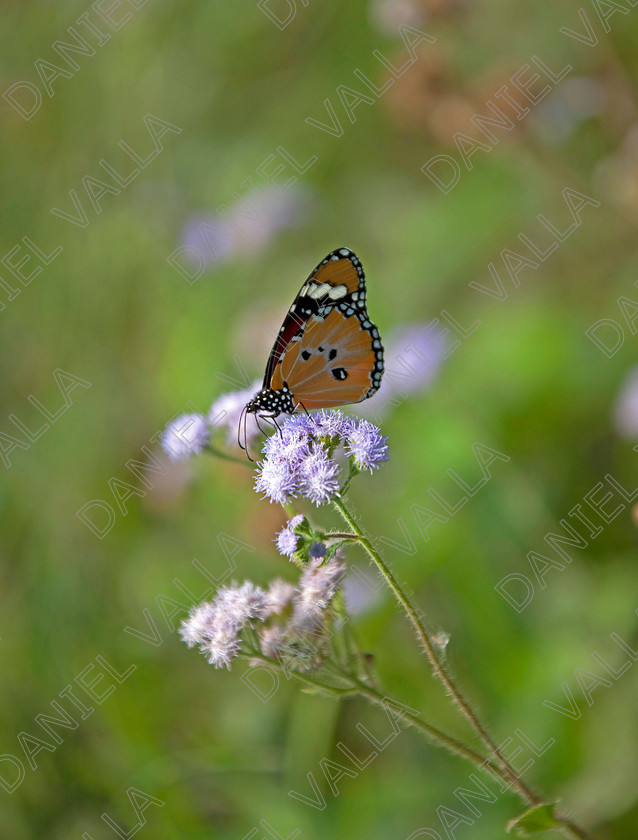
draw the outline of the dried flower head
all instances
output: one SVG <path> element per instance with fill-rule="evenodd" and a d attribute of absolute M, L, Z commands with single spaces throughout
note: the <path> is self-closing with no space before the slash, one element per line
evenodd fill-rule
<path fill-rule="evenodd" d="M 180 635 L 190 648 L 198 643 L 201 652 L 207 655 L 208 662 L 216 667 L 230 667 L 230 660 L 239 653 L 239 634 L 248 621 L 252 619 L 264 620 L 266 614 L 267 596 L 262 589 L 247 581 L 240 586 L 236 584 L 220 589 L 212 602 L 206 602 L 191 611 L 189 618 L 182 623 Z"/>
<path fill-rule="evenodd" d="M 278 579 L 272 581 L 266 594 L 266 602 L 263 615 L 264 619 L 274 616 L 280 616 L 292 603 L 296 590 L 294 584 Z"/>
<path fill-rule="evenodd" d="M 301 624 L 305 624 L 310 620 L 321 618 L 326 610 L 337 591 L 345 573 L 345 564 L 336 557 L 322 564 L 321 559 L 312 560 L 301 574 L 295 602 L 293 620 Z"/>

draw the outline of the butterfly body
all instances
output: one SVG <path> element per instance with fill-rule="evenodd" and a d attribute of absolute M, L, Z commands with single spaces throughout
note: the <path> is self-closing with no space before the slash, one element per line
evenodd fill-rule
<path fill-rule="evenodd" d="M 246 412 L 272 419 L 282 413 L 291 414 L 300 409 L 307 411 L 359 402 L 372 396 L 379 388 L 383 373 L 383 348 L 378 330 L 369 318 L 367 311 L 365 277 L 360 261 L 350 249 L 340 248 L 330 253 L 315 269 L 303 285 L 288 312 L 269 356 L 262 388 L 245 408 Z"/>

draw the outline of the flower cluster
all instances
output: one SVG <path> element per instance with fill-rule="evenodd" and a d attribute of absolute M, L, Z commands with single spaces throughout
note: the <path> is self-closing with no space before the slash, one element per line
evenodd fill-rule
<path fill-rule="evenodd" d="M 312 560 L 301 574 L 297 587 L 290 583 L 277 579 L 265 590 L 248 581 L 240 586 L 236 584 L 220 589 L 213 601 L 203 603 L 192 610 L 188 618 L 181 626 L 180 635 L 189 647 L 198 645 L 201 652 L 207 656 L 208 662 L 218 668 L 230 666 L 231 660 L 242 652 L 250 656 L 262 655 L 279 661 L 286 666 L 301 669 L 319 666 L 327 651 L 316 646 L 316 639 L 329 618 L 328 609 L 343 579 L 345 566 L 340 559 L 334 558 L 322 564 L 320 560 Z M 248 628 L 253 631 L 242 647 L 242 632 Z"/>
<path fill-rule="evenodd" d="M 254 397 L 261 387 L 261 380 L 255 380 L 248 388 L 238 391 L 229 392 L 221 395 L 214 401 L 208 413 L 208 422 L 212 428 L 222 428 L 227 431 L 227 442 L 236 444 L 241 413 L 248 402 Z M 260 434 L 256 421 L 255 414 L 245 416 L 246 425 L 245 432 L 247 441 L 251 441 Z"/>
<path fill-rule="evenodd" d="M 264 619 L 266 614 L 267 594 L 249 581 L 240 586 L 234 584 L 228 588 L 222 588 L 212 602 L 205 602 L 190 612 L 189 619 L 181 625 L 180 635 L 190 648 L 198 643 L 202 653 L 207 655 L 209 663 L 219 667 L 230 667 L 230 660 L 239 653 L 239 634 L 250 619 Z"/>
<path fill-rule="evenodd" d="M 167 425 L 160 439 L 161 446 L 172 461 L 184 460 L 193 455 L 200 454 L 209 442 L 211 434 L 215 429 L 226 429 L 228 443 L 236 442 L 240 418 L 243 408 L 255 395 L 261 387 L 261 381 L 255 381 L 248 388 L 223 394 L 214 401 L 207 415 L 195 412 L 180 415 Z M 249 443 L 260 433 L 254 414 L 245 417 L 246 427 L 242 431 Z"/>
<path fill-rule="evenodd" d="M 288 521 L 282 530 L 278 533 L 275 541 L 279 552 L 300 567 L 305 568 L 310 561 L 317 560 L 326 562 L 333 558 L 344 541 L 340 538 L 332 536 L 312 527 L 310 523 L 303 515 L 299 514 Z"/>
<path fill-rule="evenodd" d="M 276 542 L 280 554 L 292 558 L 297 549 L 299 541 L 299 535 L 295 529 L 302 525 L 305 519 L 304 515 L 300 514 L 293 517 L 278 534 Z"/>
<path fill-rule="evenodd" d="M 367 421 L 344 416 L 340 411 L 328 411 L 322 410 L 311 416 L 301 415 L 289 418 L 278 433 L 268 438 L 263 447 L 265 458 L 258 466 L 258 472 L 255 487 L 273 502 L 284 503 L 291 497 L 302 496 L 319 505 L 329 501 L 339 493 L 340 466 L 333 456 L 339 444 L 344 444 L 346 453 L 350 458 L 351 471 L 372 470 L 388 459 L 387 439 L 374 424 Z"/>

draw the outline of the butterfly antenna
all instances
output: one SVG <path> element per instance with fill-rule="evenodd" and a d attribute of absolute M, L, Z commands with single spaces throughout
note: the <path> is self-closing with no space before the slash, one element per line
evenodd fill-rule
<path fill-rule="evenodd" d="M 248 406 L 244 406 L 240 415 L 237 432 L 237 443 L 239 448 L 245 451 L 245 446 L 242 445 L 241 440 L 241 432 L 242 422 Z"/>
<path fill-rule="evenodd" d="M 246 412 L 244 416 L 244 437 L 245 449 L 248 459 L 251 463 L 255 460 L 250 456 L 248 448 L 247 435 L 247 420 L 248 412 Z M 254 416 L 257 417 L 257 415 Z"/>
<path fill-rule="evenodd" d="M 238 445 L 246 454 L 249 461 L 253 462 L 248 449 L 247 440 L 247 406 L 245 406 L 241 413 L 238 425 L 238 433 L 237 437 Z M 243 424 L 243 445 L 241 441 L 242 422 Z"/>

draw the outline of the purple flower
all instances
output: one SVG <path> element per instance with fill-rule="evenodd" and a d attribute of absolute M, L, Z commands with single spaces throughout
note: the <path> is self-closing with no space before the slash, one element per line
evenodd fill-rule
<path fill-rule="evenodd" d="M 354 457 L 355 462 L 359 469 L 368 469 L 372 472 L 373 468 L 378 468 L 380 463 L 388 460 L 388 450 L 387 437 L 381 434 L 377 426 L 363 419 L 348 433 L 346 451 Z"/>
<path fill-rule="evenodd" d="M 265 443 L 263 450 L 269 460 L 287 463 L 291 469 L 297 468 L 310 451 L 310 442 L 308 433 L 304 431 L 296 424 L 289 421 L 282 429 L 280 433 L 272 434 Z"/>
<path fill-rule="evenodd" d="M 209 431 L 206 419 L 203 415 L 197 413 L 183 414 L 168 424 L 161 437 L 160 444 L 171 460 L 183 460 L 194 454 L 199 454 L 208 442 L 209 438 Z"/>
<path fill-rule="evenodd" d="M 298 537 L 294 530 L 304 519 L 303 515 L 299 514 L 292 518 L 277 535 L 277 547 L 280 553 L 285 556 L 291 558 L 297 547 Z"/>
<path fill-rule="evenodd" d="M 316 426 L 315 415 L 311 415 L 309 416 L 304 413 L 300 413 L 292 416 L 287 421 L 285 427 L 282 431 L 294 431 L 308 435 L 316 434 Z"/>
<path fill-rule="evenodd" d="M 255 252 L 262 252 L 281 229 L 302 226 L 308 218 L 311 208 L 311 194 L 300 186 L 284 190 L 275 185 L 267 185 L 256 189 L 239 200 L 230 217 L 238 231 L 236 246 L 238 253 Z"/>
<path fill-rule="evenodd" d="M 360 469 L 373 469 L 388 458 L 387 438 L 382 435 L 377 427 L 367 421 L 344 416 L 340 411 L 327 411 L 323 410 L 312 416 L 298 415 L 286 420 L 280 431 L 270 436 L 263 445 L 265 459 L 258 464 L 255 488 L 275 502 L 283 503 L 290 497 L 300 495 L 319 505 L 329 501 L 339 492 L 339 465 L 330 453 L 338 443 L 344 443 Z M 284 553 L 291 557 L 292 538 L 282 533 Z M 322 442 L 324 438 L 330 438 L 330 452 Z"/>
<path fill-rule="evenodd" d="M 237 444 L 238 434 L 238 428 L 242 411 L 245 406 L 255 395 L 261 387 L 261 380 L 256 380 L 252 385 L 245 389 L 220 395 L 213 403 L 208 413 L 208 420 L 211 428 L 225 428 L 227 432 L 227 439 L 229 443 Z M 261 433 L 256 423 L 255 415 L 246 415 L 246 438 L 248 443 Z M 242 427 L 241 438 L 243 439 L 244 431 Z"/>
<path fill-rule="evenodd" d="M 333 410 L 329 411 L 322 409 L 310 416 L 315 425 L 313 432 L 315 435 L 332 437 L 337 436 L 342 438 L 347 436 L 353 427 L 355 423 L 354 419 L 346 416 L 339 410 Z"/>
<path fill-rule="evenodd" d="M 283 504 L 292 496 L 296 494 L 298 487 L 297 474 L 285 460 L 266 460 L 257 465 L 257 476 L 255 480 L 255 489 L 269 497 L 271 502 Z"/>
<path fill-rule="evenodd" d="M 231 257 L 236 237 L 236 233 L 230 223 L 222 218 L 218 218 L 205 214 L 199 214 L 191 217 L 184 226 L 181 236 L 181 245 L 185 252 L 185 257 L 196 269 L 201 265 L 208 266 Z"/>
<path fill-rule="evenodd" d="M 212 214 L 200 213 L 189 218 L 182 229 L 181 242 L 185 259 L 195 267 L 216 265 L 231 260 L 237 256 L 252 252 L 259 253 L 267 246 L 280 230 L 304 224 L 312 210 L 310 193 L 299 186 L 283 190 L 279 186 L 269 185 L 254 188 L 225 213 Z"/>
<path fill-rule="evenodd" d="M 330 501 L 332 497 L 338 494 L 339 484 L 337 476 L 339 471 L 338 465 L 328 454 L 322 445 L 315 443 L 313 450 L 302 463 L 299 472 L 301 480 L 300 493 L 317 505 Z"/>

